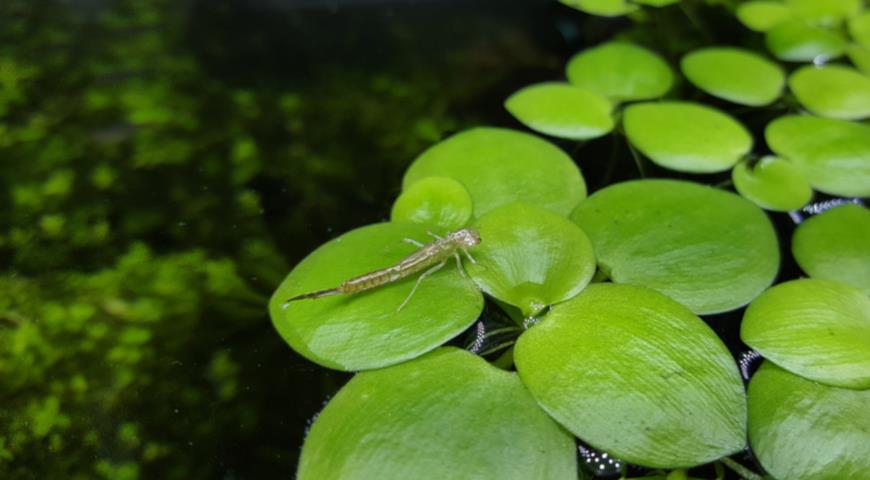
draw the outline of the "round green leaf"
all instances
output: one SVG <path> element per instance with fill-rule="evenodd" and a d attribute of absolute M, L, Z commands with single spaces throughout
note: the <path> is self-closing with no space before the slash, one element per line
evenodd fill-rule
<path fill-rule="evenodd" d="M 415 285 L 415 276 L 362 293 L 332 296 L 285 303 L 288 298 L 301 294 L 336 287 L 343 281 L 359 275 L 393 265 L 417 249 L 405 242 L 404 237 L 426 242 L 426 227 L 409 223 L 382 223 L 356 229 L 328 242 L 309 255 L 292 270 L 273 295 L 269 308 L 273 324 L 292 348 L 307 358 L 326 367 L 351 371 L 383 367 L 416 357 L 439 346 L 471 325 L 482 310 L 483 300 L 480 292 L 471 280 L 463 278 L 452 264 L 424 280 L 404 308 L 397 310 Z"/>
<path fill-rule="evenodd" d="M 786 20 L 767 31 L 765 39 L 768 48 L 779 60 L 799 62 L 824 62 L 842 56 L 847 48 L 847 41 L 838 31 L 811 25 L 799 20 Z"/>
<path fill-rule="evenodd" d="M 475 218 L 501 205 L 520 201 L 541 207 L 566 216 L 586 195 L 586 186 L 580 171 L 568 155 L 552 144 L 532 135 L 507 129 L 493 128 L 474 128 L 455 135 L 431 147 L 420 155 L 408 169 L 403 180 L 403 191 L 421 179 L 432 176 L 445 176 L 455 179 L 465 186 L 473 201 Z"/>
<path fill-rule="evenodd" d="M 724 345 L 707 325 L 683 306 L 652 290 L 637 285 L 591 284 L 575 298 L 553 307 L 542 322 L 520 335 L 514 354 L 517 369 L 524 384 L 548 413 L 577 436 L 594 446 L 634 463 L 659 468 L 686 467 L 711 461 L 744 448 L 746 406 L 742 381 L 735 362 Z"/>
<path fill-rule="evenodd" d="M 732 310 L 748 303 L 770 285 L 776 275 L 779 263 L 778 244 L 772 225 L 763 212 L 751 203 L 731 193 L 685 181 L 665 180 L 639 180 L 616 184 L 599 191 L 580 204 L 571 217 L 590 237 L 600 267 L 614 282 L 642 285 L 658 290 L 700 314 L 709 314 Z"/>
<path fill-rule="evenodd" d="M 715 47 L 696 50 L 683 57 L 681 64 L 682 71 L 690 82 L 711 95 L 736 103 L 752 106 L 768 105 L 780 97 L 785 83 L 785 77 L 780 67 L 767 59 L 750 51 L 740 49 Z"/>
<path fill-rule="evenodd" d="M 399 196 L 393 206 L 391 214 L 391 220 L 397 222 L 408 221 L 425 225 L 438 227 L 446 231 L 452 231 L 457 230 L 464 226 L 471 218 L 473 207 L 471 198 L 468 192 L 459 182 L 447 177 L 427 177 L 413 184 Z"/>
<path fill-rule="evenodd" d="M 863 47 L 870 48 L 870 12 L 866 12 L 849 20 L 848 28 L 851 36 L 854 41 Z"/>
<path fill-rule="evenodd" d="M 732 178 L 737 192 L 741 195 L 764 209 L 775 211 L 787 211 L 799 209 L 808 203 L 812 197 L 812 190 L 806 178 L 798 167 L 789 162 L 773 156 L 765 156 L 752 166 L 746 162 L 742 162 L 736 166 L 732 172 Z"/>
<path fill-rule="evenodd" d="M 796 17 L 821 25 L 836 26 L 845 19 L 852 17 L 858 14 L 862 7 L 862 0 L 785 0 L 785 2 L 794 13 Z"/>
<path fill-rule="evenodd" d="M 870 117 L 870 78 L 851 68 L 835 65 L 822 66 L 824 67 L 808 66 L 802 67 L 793 73 L 789 79 L 789 87 L 801 104 L 811 111 L 822 116 L 843 119 L 861 119 Z"/>
<path fill-rule="evenodd" d="M 870 390 L 852 390 L 822 385 L 792 374 L 765 361 L 751 380 L 748 392 L 750 442 L 756 456 L 767 471 L 777 479 L 800 480 L 841 480 L 866 478 L 870 466 Z"/>
<path fill-rule="evenodd" d="M 789 7 L 778 1 L 749 1 L 738 5 L 736 12 L 737 18 L 749 29 L 760 32 L 765 32 L 780 24 L 792 16 L 792 12 Z"/>
<path fill-rule="evenodd" d="M 577 479 L 574 440 L 540 409 L 515 374 L 492 367 L 486 361 L 467 352 L 453 348 L 442 348 L 410 362 L 384 369 L 360 373 L 341 389 L 316 419 L 304 443 L 297 474 L 299 480 L 416 480 L 452 478 L 524 480 Z"/>
<path fill-rule="evenodd" d="M 855 66 L 860 71 L 866 75 L 870 75 L 870 47 L 866 47 L 859 45 L 853 45 L 855 44 L 849 46 L 847 53 L 850 60 Z"/>
<path fill-rule="evenodd" d="M 679 2 L 682 0 L 632 0 L 633 3 L 637 4 L 650 6 L 657 7 L 662 7 L 674 4 Z"/>
<path fill-rule="evenodd" d="M 870 210 L 854 204 L 847 204 L 832 209 L 812 217 L 800 224 L 794 234 L 792 241 L 792 252 L 798 264 L 810 277 L 839 281 L 859 289 L 870 296 Z"/>
<path fill-rule="evenodd" d="M 785 369 L 807 378 L 831 385 L 852 388 L 870 388 L 870 298 L 859 290 L 838 282 L 814 279 L 800 279 L 776 285 L 755 299 L 746 310 L 741 327 L 741 339 L 765 357 Z"/>
<path fill-rule="evenodd" d="M 630 43 L 620 42 L 609 42 L 585 50 L 572 57 L 566 68 L 567 77 L 571 83 L 585 89 L 605 96 L 617 102 L 656 98 L 660 97 L 669 91 L 673 83 L 673 73 L 665 61 L 652 51 Z"/>
<path fill-rule="evenodd" d="M 482 290 L 500 300 L 518 307 L 526 317 L 535 315 L 547 306 L 563 301 L 576 295 L 589 283 L 596 270 L 595 258 L 589 238 L 575 224 L 563 217 L 539 208 L 516 203 L 492 211 L 481 217 L 476 225 L 483 241 L 475 250 L 476 265 L 469 265 L 468 271 Z"/>
<path fill-rule="evenodd" d="M 812 186 L 817 190 L 834 195 L 866 197 L 870 195 L 870 127 L 852 122 L 807 116 L 792 115 L 781 117 L 770 123 L 765 130 L 765 136 L 768 146 L 780 156 L 790 161 L 800 168 Z"/>
<path fill-rule="evenodd" d="M 620 16 L 635 11 L 637 7 L 623 0 L 559 0 L 562 4 L 590 14 L 602 16 Z"/>
<path fill-rule="evenodd" d="M 728 170 L 752 149 L 752 138 L 748 131 L 737 121 L 723 112 L 700 104 L 685 102 L 658 102 L 632 105 L 625 109 L 624 124 L 626 135 L 631 143 L 658 165 L 672 170 L 695 173 L 710 173 Z"/>
<path fill-rule="evenodd" d="M 580 140 L 595 138 L 609 133 L 614 125 L 611 114 L 613 107 L 609 100 L 597 94 L 566 83 L 548 82 L 525 87 L 512 95 L 505 102 L 506 109 L 528 127 L 539 132 L 561 138 Z"/>

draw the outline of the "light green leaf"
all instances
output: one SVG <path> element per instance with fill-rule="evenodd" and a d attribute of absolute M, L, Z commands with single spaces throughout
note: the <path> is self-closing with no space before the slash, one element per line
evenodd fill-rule
<path fill-rule="evenodd" d="M 870 210 L 858 205 L 851 204 L 836 207 L 810 218 L 799 225 L 794 234 L 792 241 L 792 252 L 798 264 L 810 277 L 839 281 L 857 288 L 870 296 Z"/>
<path fill-rule="evenodd" d="M 801 115 L 791 115 L 778 118 L 766 126 L 765 137 L 768 145 L 774 152 L 798 166 L 815 189 L 832 195 L 870 197 L 870 127 L 852 122 Z"/>
<path fill-rule="evenodd" d="M 499 206 L 519 201 L 544 208 L 565 216 L 586 196 L 586 185 L 579 170 L 568 155 L 554 145 L 535 136 L 513 130 L 496 128 L 474 128 L 455 135 L 431 147 L 420 155 L 408 169 L 403 179 L 403 191 L 416 182 L 429 176 L 446 176 L 458 181 L 468 190 L 473 201 L 475 218 Z"/>
<path fill-rule="evenodd" d="M 413 184 L 398 197 L 393 206 L 390 219 L 395 222 L 408 221 L 432 227 L 438 227 L 445 231 L 452 231 L 457 230 L 467 224 L 471 217 L 473 208 L 471 197 L 466 189 L 459 182 L 447 177 L 427 177 Z"/>
<path fill-rule="evenodd" d="M 565 218 L 542 209 L 517 203 L 505 206 L 490 212 L 480 218 L 476 225 L 482 239 L 474 254 L 477 265 L 468 265 L 468 271 L 482 290 L 498 299 L 518 307 L 526 317 L 536 315 L 545 307 L 565 300 L 576 295 L 589 283 L 596 270 L 595 258 L 589 238 L 573 223 Z"/>
<path fill-rule="evenodd" d="M 785 75 L 778 65 L 751 51 L 726 47 L 714 47 L 695 50 L 682 58 L 681 69 L 689 81 L 702 90 L 714 96 L 736 103 L 752 106 L 768 105 L 780 97 L 785 83 Z"/>
<path fill-rule="evenodd" d="M 764 209 L 775 211 L 786 211 L 799 209 L 809 202 L 813 193 L 809 183 L 799 168 L 792 163 L 773 156 L 766 156 L 750 167 L 747 162 L 742 162 L 736 166 L 732 172 L 732 180 L 738 193 Z"/>
<path fill-rule="evenodd" d="M 850 60 L 860 72 L 866 75 L 870 75 L 870 48 L 854 44 L 849 46 L 847 53 Z"/>
<path fill-rule="evenodd" d="M 571 217 L 590 237 L 600 267 L 614 282 L 642 285 L 658 290 L 700 314 L 710 314 L 732 310 L 748 303 L 770 285 L 776 275 L 779 264 L 778 244 L 772 225 L 763 212 L 751 203 L 734 194 L 689 182 L 670 180 L 640 180 L 615 184 L 598 191 L 580 204 Z"/>
<path fill-rule="evenodd" d="M 571 300 L 555 306 L 540 323 L 521 335 L 515 348 L 514 356 L 518 372 L 531 393 L 551 416 L 587 443 L 633 463 L 660 468 L 686 467 L 708 462 L 741 450 L 745 444 L 746 403 L 741 378 L 733 358 L 715 334 L 702 320 L 674 301 L 650 289 L 631 285 L 593 284 Z"/>
<path fill-rule="evenodd" d="M 752 378 L 748 391 L 749 413 L 749 436 L 753 451 L 766 470 L 776 478 L 786 480 L 840 480 L 865 478 L 870 469 L 870 390 L 859 391 L 826 386 L 794 375 L 766 361 Z"/>
<path fill-rule="evenodd" d="M 798 20 L 786 20 L 767 31 L 765 38 L 768 49 L 780 60 L 798 62 L 824 62 L 842 56 L 845 52 L 848 44 L 844 36 L 837 31 L 807 24 L 808 23 Z"/>
<path fill-rule="evenodd" d="M 820 66 L 805 66 L 795 71 L 789 78 L 789 87 L 801 104 L 814 113 L 826 117 L 844 119 L 861 119 L 870 117 L 870 78 L 851 68 L 837 65 Z"/>
<path fill-rule="evenodd" d="M 632 0 L 632 3 L 656 7 L 662 7 L 678 3 L 682 0 Z"/>
<path fill-rule="evenodd" d="M 450 264 L 424 281 L 404 308 L 397 310 L 415 285 L 415 276 L 367 292 L 302 300 L 285 303 L 288 298 L 304 293 L 336 287 L 343 281 L 359 275 L 393 265 L 417 249 L 403 241 L 404 237 L 426 242 L 426 227 L 409 223 L 382 223 L 356 229 L 328 242 L 309 255 L 292 270 L 273 295 L 269 307 L 271 318 L 277 330 L 292 348 L 307 358 L 326 367 L 351 371 L 383 367 L 416 357 L 439 346 L 471 325 L 482 310 L 483 300 L 480 292 L 470 279 L 462 278 L 454 265 Z"/>
<path fill-rule="evenodd" d="M 830 385 L 852 388 L 870 388 L 870 298 L 859 290 L 838 282 L 814 279 L 799 279 L 776 285 L 754 300 L 746 310 L 741 327 L 741 338 L 748 345 L 779 366 L 798 375 Z"/>
<path fill-rule="evenodd" d="M 567 83 L 548 82 L 529 86 L 517 91 L 506 100 L 505 105 L 507 110 L 528 127 L 539 132 L 561 138 L 580 140 L 595 138 L 609 133 L 613 128 L 614 124 L 611 114 L 613 107 L 609 100 L 595 93 L 579 88 Z"/>
<path fill-rule="evenodd" d="M 617 102 L 656 98 L 661 97 L 669 91 L 673 83 L 673 73 L 665 61 L 652 51 L 627 42 L 609 42 L 585 50 L 575 55 L 567 64 L 566 73 L 571 83 L 587 90 L 601 94 Z"/>
<path fill-rule="evenodd" d="M 590 14 L 609 17 L 616 16 L 620 16 L 634 11 L 638 8 L 624 0 L 559 0 L 562 4 Z"/>
<path fill-rule="evenodd" d="M 789 19 L 792 15 L 792 10 L 781 2 L 777 1 L 749 1 L 741 4 L 737 7 L 736 14 L 737 18 L 749 29 L 760 32 L 765 32 Z"/>
<path fill-rule="evenodd" d="M 867 48 L 870 48 L 870 12 L 866 12 L 854 17 L 849 20 L 848 29 L 853 40 L 860 45 Z"/>
<path fill-rule="evenodd" d="M 317 418 L 304 443 L 297 474 L 299 480 L 415 480 L 460 478 L 465 479 L 567 480 L 576 479 L 577 471 L 574 440 L 540 409 L 515 374 L 492 367 L 486 361 L 467 352 L 453 348 L 443 348 L 413 361 L 381 370 L 360 373 L 341 389 Z"/>
<path fill-rule="evenodd" d="M 658 165 L 672 170 L 695 173 L 710 173 L 728 170 L 752 149 L 752 138 L 748 131 L 737 121 L 723 112 L 701 104 L 685 102 L 658 102 L 637 104 L 627 107 L 624 114 L 625 133 L 631 143 Z"/>
<path fill-rule="evenodd" d="M 836 26 L 844 20 L 854 16 L 858 14 L 862 7 L 862 0 L 785 0 L 785 2 L 794 13 L 796 17 L 803 19 L 815 24 L 830 26 Z"/>

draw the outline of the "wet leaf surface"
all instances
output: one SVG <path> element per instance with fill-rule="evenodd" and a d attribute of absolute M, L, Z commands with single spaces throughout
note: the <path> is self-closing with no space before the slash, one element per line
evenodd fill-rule
<path fill-rule="evenodd" d="M 452 263 L 425 280 L 404 308 L 397 312 L 415 284 L 417 275 L 367 292 L 302 300 L 285 303 L 292 296 L 338 286 L 344 280 L 395 264 L 418 248 L 402 241 L 405 237 L 427 243 L 426 227 L 409 223 L 382 223 L 356 229 L 326 243 L 310 254 L 291 271 L 273 295 L 269 307 L 271 318 L 277 330 L 292 348 L 309 359 L 326 367 L 351 371 L 383 367 L 416 357 L 439 346 L 471 325 L 483 308 L 482 294 L 471 280 L 463 278 Z"/>
<path fill-rule="evenodd" d="M 802 480 L 839 480 L 864 478 L 870 467 L 870 390 L 853 390 L 826 386 L 790 373 L 766 361 L 752 378 L 748 391 L 749 413 L 749 436 L 753 451 L 764 467 L 777 479 Z"/>
<path fill-rule="evenodd" d="M 476 225 L 483 241 L 475 250 L 474 256 L 478 265 L 468 265 L 468 271 L 483 291 L 520 309 L 525 316 L 535 315 L 545 307 L 565 300 L 577 294 L 588 284 L 595 272 L 596 264 L 592 246 L 587 236 L 570 220 L 542 209 L 521 204 L 511 204 L 492 211 L 483 216 Z"/>
<path fill-rule="evenodd" d="M 741 339 L 771 361 L 795 374 L 830 385 L 854 388 L 870 388 L 870 299 L 861 291 L 841 283 L 827 280 L 801 279 L 779 284 L 768 290 L 751 303 L 745 312 L 741 328 Z"/>
<path fill-rule="evenodd" d="M 498 369 L 470 353 L 453 348 L 442 348 L 410 362 L 380 370 L 360 373 L 341 389 L 317 418 L 305 441 L 298 471 L 299 480 L 438 479 L 446 478 L 540 480 L 576 479 L 577 472 L 574 439 L 541 410 L 515 374 Z"/>
<path fill-rule="evenodd" d="M 541 207 L 566 216 L 586 195 L 586 186 L 581 173 L 569 156 L 552 144 L 536 136 L 514 130 L 487 127 L 468 130 L 455 135 L 431 147 L 421 154 L 408 169 L 403 180 L 403 191 L 418 181 L 429 176 L 444 176 L 452 178 L 462 184 L 469 192 L 473 201 L 475 218 L 499 206 L 518 201 Z"/>
<path fill-rule="evenodd" d="M 843 205 L 814 216 L 801 223 L 796 230 L 792 239 L 792 252 L 799 265 L 810 277 L 815 278 L 840 281 L 870 294 L 870 210 L 858 205 Z"/>
<path fill-rule="evenodd" d="M 840 120 L 820 118 L 806 115 L 791 115 L 777 118 L 766 127 L 765 136 L 768 146 L 781 157 L 795 164 L 803 173 L 814 189 L 834 195 L 843 196 L 870 196 L 870 127 L 856 123 Z"/>
<path fill-rule="evenodd" d="M 505 108 L 520 121 L 532 129 L 545 134 L 567 139 L 582 140 L 599 137 L 608 133 L 613 129 L 614 124 L 611 114 L 613 106 L 605 97 L 567 83 L 549 82 L 529 86 L 517 91 L 505 101 Z"/>
<path fill-rule="evenodd" d="M 672 170 L 695 173 L 710 173 L 728 170 L 751 150 L 752 138 L 747 130 L 737 121 L 723 112 L 699 103 L 681 102 L 652 102 L 632 105 L 625 109 L 624 120 L 625 133 L 630 142 L 656 164 Z"/>
<path fill-rule="evenodd" d="M 735 363 L 724 345 L 707 325 L 683 306 L 650 289 L 632 285 L 594 284 L 572 299 L 555 306 L 542 321 L 521 336 L 515 350 L 515 360 L 520 377 L 536 399 L 553 417 L 587 443 L 633 463 L 664 468 L 689 466 L 708 462 L 743 449 L 745 442 L 746 405 L 742 382 Z"/>
<path fill-rule="evenodd" d="M 571 217 L 590 237 L 601 269 L 615 282 L 642 285 L 658 290 L 685 305 L 695 312 L 705 314 L 727 311 L 747 304 L 772 283 L 780 265 L 776 235 L 766 215 L 756 206 L 734 194 L 688 182 L 672 180 L 640 180 L 615 184 L 597 192 L 580 204 Z"/>
<path fill-rule="evenodd" d="M 800 169 L 792 163 L 774 156 L 766 156 L 751 166 L 746 162 L 742 162 L 735 167 L 732 172 L 732 178 L 735 188 L 740 195 L 765 209 L 775 211 L 786 211 L 799 209 L 808 203 L 811 199 L 813 194 L 810 184 Z"/>
<path fill-rule="evenodd" d="M 673 84 L 673 74 L 667 63 L 655 52 L 627 42 L 608 42 L 582 51 L 571 58 L 566 67 L 567 78 L 574 85 L 602 95 L 618 102 L 657 98 L 667 93 Z"/>

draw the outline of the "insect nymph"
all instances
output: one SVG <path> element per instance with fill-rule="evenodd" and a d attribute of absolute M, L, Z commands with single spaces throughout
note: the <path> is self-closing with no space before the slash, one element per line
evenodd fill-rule
<path fill-rule="evenodd" d="M 334 295 L 359 293 L 401 280 L 421 271 L 425 270 L 418 278 L 410 293 L 396 311 L 401 310 L 409 301 L 423 280 L 443 267 L 451 257 L 455 259 L 460 273 L 465 276 L 459 253 L 464 253 L 471 263 L 476 263 L 469 253 L 467 249 L 477 245 L 482 241 L 479 234 L 476 230 L 465 228 L 441 237 L 431 232 L 428 233 L 436 238 L 433 242 L 423 244 L 407 237 L 403 240 L 420 248 L 392 266 L 364 274 L 344 281 L 338 286 L 334 288 L 298 295 L 288 299 L 287 303 L 304 299 L 312 299 Z"/>

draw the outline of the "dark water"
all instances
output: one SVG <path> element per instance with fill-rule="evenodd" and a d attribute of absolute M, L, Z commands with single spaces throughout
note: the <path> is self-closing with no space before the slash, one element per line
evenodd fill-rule
<path fill-rule="evenodd" d="M 309 421 L 350 375 L 321 368 L 290 351 L 274 331 L 266 314 L 266 299 L 294 264 L 324 241 L 358 226 L 386 219 L 407 164 L 428 145 L 471 125 L 519 126 L 500 106 L 506 95 L 531 82 L 561 78 L 564 61 L 584 45 L 601 42 L 626 26 L 625 21 L 588 18 L 551 1 L 203 0 L 32 1 L 4 0 L 0 5 L 0 157 L 3 208 L 0 223 L 0 479 L 81 478 L 288 478 L 294 470 Z M 580 161 L 591 191 L 639 173 L 611 136 L 584 145 L 560 144 Z M 706 319 L 738 357 L 745 349 L 737 335 L 738 312 Z M 785 240 L 794 226 L 786 215 L 773 218 Z M 785 248 L 781 279 L 798 275 Z M 736 29 L 725 19 L 710 34 L 728 38 Z M 477 325 L 453 343 L 464 346 L 475 339 Z M 768 118 L 741 118 L 758 133 Z M 490 304 L 485 322 L 500 322 L 498 308 Z M 673 24 L 674 40 L 684 25 Z M 653 177 L 666 175 L 648 166 Z"/>

